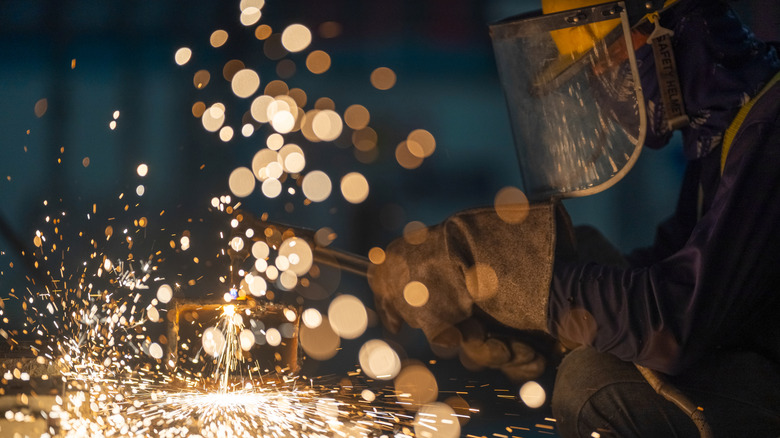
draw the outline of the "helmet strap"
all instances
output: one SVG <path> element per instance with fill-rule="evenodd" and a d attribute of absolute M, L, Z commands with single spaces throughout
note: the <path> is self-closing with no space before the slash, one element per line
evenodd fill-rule
<path fill-rule="evenodd" d="M 648 39 L 652 44 L 657 77 L 663 104 L 664 116 L 670 130 L 681 128 L 689 124 L 689 119 L 686 113 L 672 45 L 671 37 L 674 33 L 671 29 L 663 28 L 660 23 L 659 15 L 656 11 L 648 17 L 655 27 Z"/>

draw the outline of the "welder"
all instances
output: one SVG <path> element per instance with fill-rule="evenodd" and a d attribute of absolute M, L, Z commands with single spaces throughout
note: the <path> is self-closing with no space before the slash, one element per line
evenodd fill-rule
<path fill-rule="evenodd" d="M 528 345 L 476 329 L 473 320 L 489 320 L 520 331 L 546 332 L 567 349 L 557 371 L 551 404 L 560 435 L 567 436 L 780 436 L 780 156 L 780 62 L 776 46 L 759 41 L 740 21 L 728 3 L 720 0 L 634 1 L 607 3 L 571 0 L 543 0 L 541 12 L 512 17 L 490 27 L 501 82 L 506 96 L 528 204 L 518 203 L 510 216 L 492 207 L 461 212 L 428 229 L 423 239 L 399 239 L 388 245 L 386 262 L 373 267 L 370 276 L 378 313 L 389 330 L 398 330 L 403 321 L 422 330 L 431 344 L 457 346 L 476 361 L 520 378 L 539 374 Z M 622 256 L 595 228 L 573 227 L 560 200 L 597 193 L 612 186 L 630 170 L 643 147 L 659 148 L 669 143 L 678 130 L 687 164 L 675 214 L 659 225 L 653 246 Z M 409 300 L 410 284 L 425 286 L 425 299 Z"/>

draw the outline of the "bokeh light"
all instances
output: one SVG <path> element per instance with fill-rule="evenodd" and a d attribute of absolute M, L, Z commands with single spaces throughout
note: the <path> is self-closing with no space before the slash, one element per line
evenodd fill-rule
<path fill-rule="evenodd" d="M 282 134 L 286 134 L 292 131 L 295 126 L 296 119 L 291 112 L 286 110 L 282 110 L 275 113 L 271 121 L 272 126 L 278 133 Z"/>
<path fill-rule="evenodd" d="M 297 318 L 297 314 L 295 310 L 289 308 L 285 309 L 284 309 L 283 313 L 288 322 L 294 322 Z"/>
<path fill-rule="evenodd" d="M 323 141 L 332 141 L 338 138 L 341 134 L 343 127 L 341 117 L 334 110 L 320 110 L 314 117 L 312 124 L 312 128 L 316 136 Z"/>
<path fill-rule="evenodd" d="M 205 129 L 210 132 L 217 132 L 223 124 L 225 120 L 225 107 L 220 103 L 216 103 L 205 110 L 201 118 L 202 123 Z"/>
<path fill-rule="evenodd" d="M 429 298 L 429 292 L 427 287 L 422 283 L 418 281 L 411 281 L 403 288 L 403 296 L 406 302 L 413 307 L 420 307 L 426 304 Z"/>
<path fill-rule="evenodd" d="M 279 346 L 282 341 L 282 335 L 278 329 L 274 328 L 269 328 L 266 332 L 266 342 L 271 346 Z"/>
<path fill-rule="evenodd" d="M 247 281 L 250 293 L 254 296 L 260 297 L 265 295 L 267 291 L 267 283 L 263 277 L 259 276 L 251 276 L 251 282 Z"/>
<path fill-rule="evenodd" d="M 427 239 L 428 235 L 428 230 L 427 226 L 423 223 L 419 221 L 411 221 L 404 226 L 402 235 L 405 241 L 409 243 L 414 245 L 418 245 L 422 243 Z"/>
<path fill-rule="evenodd" d="M 285 79 L 292 77 L 296 73 L 297 67 L 294 61 L 290 59 L 282 59 L 277 63 L 276 68 L 276 72 L 279 77 Z"/>
<path fill-rule="evenodd" d="M 447 398 L 443 401 L 452 408 L 455 412 L 457 416 L 459 422 L 461 426 L 464 426 L 469 420 L 471 416 L 471 407 L 465 399 L 459 395 L 455 395 Z"/>
<path fill-rule="evenodd" d="M 256 24 L 260 19 L 262 14 L 259 8 L 255 7 L 248 7 L 241 10 L 240 18 L 240 22 L 245 26 L 250 26 Z"/>
<path fill-rule="evenodd" d="M 219 131 L 219 136 L 220 140 L 224 142 L 228 142 L 232 139 L 234 135 L 234 131 L 232 127 L 228 126 L 223 126 Z"/>
<path fill-rule="evenodd" d="M 310 308 L 303 311 L 301 317 L 303 323 L 307 328 L 314 329 L 318 327 L 322 324 L 323 320 L 322 314 L 318 310 L 313 308 Z"/>
<path fill-rule="evenodd" d="M 297 144 L 287 144 L 279 150 L 279 158 L 283 165 L 285 171 L 289 173 L 301 173 L 305 167 L 306 162 L 303 150 Z"/>
<path fill-rule="evenodd" d="M 265 242 L 261 241 L 256 241 L 252 246 L 251 251 L 253 256 L 257 259 L 265 259 L 269 256 L 270 252 L 270 248 Z"/>
<path fill-rule="evenodd" d="M 286 50 L 290 52 L 299 52 L 308 47 L 312 39 L 311 31 L 306 26 L 299 24 L 293 24 L 286 27 L 282 33 L 281 41 Z"/>
<path fill-rule="evenodd" d="M 419 157 L 414 155 L 409 149 L 407 141 L 403 141 L 396 146 L 395 154 L 396 160 L 400 166 L 406 169 L 412 170 L 417 168 L 423 163 L 423 159 Z"/>
<path fill-rule="evenodd" d="M 389 90 L 395 85 L 396 81 L 396 76 L 395 72 L 391 69 L 386 67 L 379 67 L 372 72 L 370 76 L 370 82 L 376 89 L 381 90 Z"/>
<path fill-rule="evenodd" d="M 156 295 L 157 299 L 162 303 L 169 303 L 173 296 L 173 289 L 167 284 L 162 284 L 158 289 Z"/>
<path fill-rule="evenodd" d="M 361 393 L 361 398 L 366 401 L 370 403 L 374 401 L 376 398 L 376 394 L 372 391 L 368 389 L 364 389 Z"/>
<path fill-rule="evenodd" d="M 217 48 L 223 46 L 226 42 L 228 38 L 228 33 L 224 30 L 219 29 L 213 32 L 210 37 L 209 41 L 213 48 Z"/>
<path fill-rule="evenodd" d="M 376 339 L 372 339 L 363 344 L 359 352 L 359 363 L 364 373 L 373 379 L 384 380 L 391 380 L 395 378 L 401 370 L 401 361 L 395 350 L 383 340 Z"/>
<path fill-rule="evenodd" d="M 46 98 L 42 98 L 37 101 L 34 106 L 34 111 L 35 115 L 39 118 L 43 116 L 46 112 L 48 108 L 48 101 Z"/>
<path fill-rule="evenodd" d="M 368 315 L 365 307 L 361 301 L 356 296 L 345 294 L 337 297 L 331 301 L 328 310 L 328 317 L 334 332 L 344 339 L 355 339 L 364 333 L 367 327 L 368 321 Z"/>
<path fill-rule="evenodd" d="M 223 333 L 215 327 L 209 327 L 204 330 L 202 337 L 202 349 L 208 354 L 214 357 L 218 357 L 222 352 L 225 342 L 225 338 Z"/>
<path fill-rule="evenodd" d="M 335 111 L 336 107 L 335 101 L 328 97 L 321 97 L 316 100 L 314 105 L 315 109 L 320 110 L 328 110 Z"/>
<path fill-rule="evenodd" d="M 520 398 L 529 408 L 538 408 L 544 405 L 546 398 L 546 393 L 543 387 L 538 383 L 534 381 L 528 381 L 522 385 L 519 391 Z"/>
<path fill-rule="evenodd" d="M 273 31 L 271 27 L 270 26 L 266 24 L 262 24 L 255 29 L 255 37 L 259 40 L 264 40 L 271 36 Z"/>
<path fill-rule="evenodd" d="M 231 239 L 229 244 L 232 249 L 237 252 L 239 252 L 243 250 L 245 243 L 244 245 L 244 240 L 241 236 L 236 236 Z"/>
<path fill-rule="evenodd" d="M 318 28 L 318 33 L 320 37 L 327 39 L 334 38 L 341 35 L 343 28 L 341 24 L 337 22 L 333 21 L 327 21 L 320 24 Z"/>
<path fill-rule="evenodd" d="M 200 101 L 196 102 L 192 105 L 192 115 L 197 118 L 200 118 L 206 110 L 206 106 L 204 102 Z"/>
<path fill-rule="evenodd" d="M 202 89 L 207 86 L 210 81 L 211 75 L 207 70 L 203 69 L 196 72 L 193 76 L 193 84 L 196 89 Z"/>
<path fill-rule="evenodd" d="M 178 65 L 182 66 L 186 64 L 190 61 L 192 54 L 192 50 L 187 47 L 181 47 L 175 52 L 174 59 Z"/>
<path fill-rule="evenodd" d="M 309 53 L 306 59 L 306 64 L 307 68 L 311 73 L 316 74 L 322 74 L 329 70 L 331 65 L 331 57 L 325 52 L 321 50 L 316 50 Z"/>
<path fill-rule="evenodd" d="M 308 356 L 317 360 L 327 360 L 333 358 L 337 353 L 340 346 L 340 337 L 333 331 L 328 317 L 323 316 L 321 325 L 311 328 L 305 325 L 300 328 L 300 340 L 301 346 Z"/>
<path fill-rule="evenodd" d="M 477 263 L 466 271 L 465 277 L 466 287 L 469 293 L 476 302 L 484 301 L 494 296 L 498 290 L 499 281 L 495 270 L 487 264 Z"/>
<path fill-rule="evenodd" d="M 282 43 L 281 34 L 272 34 L 267 38 L 266 38 L 263 44 L 263 52 L 268 59 L 275 61 L 277 61 L 285 57 L 289 52 L 285 48 Z"/>
<path fill-rule="evenodd" d="M 239 10 L 243 11 L 250 8 L 255 8 L 259 10 L 263 8 L 265 4 L 265 0 L 241 0 L 239 4 Z"/>
<path fill-rule="evenodd" d="M 377 265 L 384 263 L 386 259 L 386 255 L 385 251 L 381 248 L 377 247 L 374 247 L 369 250 L 368 255 L 369 260 L 374 264 Z"/>
<path fill-rule="evenodd" d="M 321 247 L 326 247 L 332 243 L 336 239 L 336 234 L 331 228 L 327 227 L 319 228 L 315 233 L 314 238 L 315 244 Z"/>
<path fill-rule="evenodd" d="M 268 178 L 263 181 L 261 185 L 261 190 L 264 196 L 270 199 L 277 198 L 281 193 L 283 189 L 283 185 L 278 179 L 272 178 Z"/>
<path fill-rule="evenodd" d="M 459 437 L 461 432 L 460 423 L 453 408 L 446 404 L 441 402 L 434 402 L 426 405 L 420 408 L 415 417 L 414 426 L 415 436 L 421 438 L 455 438 Z"/>
<path fill-rule="evenodd" d="M 296 237 L 292 237 L 285 240 L 280 246 L 278 252 L 281 257 L 285 257 L 288 263 L 287 269 L 299 277 L 307 274 L 312 267 L 314 259 L 313 252 L 306 240 Z"/>
<path fill-rule="evenodd" d="M 559 330 L 560 336 L 566 339 L 571 343 L 575 345 L 590 345 L 593 341 L 598 331 L 598 326 L 595 318 L 588 310 L 579 307 L 575 307 L 566 311 L 559 319 Z"/>
<path fill-rule="evenodd" d="M 511 224 L 518 224 L 524 222 L 529 213 L 529 202 L 523 191 L 514 187 L 504 187 L 495 195 L 494 205 L 497 215 L 505 222 Z"/>
<path fill-rule="evenodd" d="M 243 351 L 248 351 L 255 345 L 256 339 L 254 332 L 249 329 L 243 329 L 239 335 L 239 340 L 240 346 Z"/>
<path fill-rule="evenodd" d="M 251 169 L 244 167 L 240 167 L 231 172 L 228 181 L 230 190 L 236 197 L 245 197 L 250 195 L 255 189 L 255 177 Z"/>
<path fill-rule="evenodd" d="M 163 355 L 163 350 L 161 346 L 157 343 L 155 342 L 156 343 L 152 343 L 149 347 L 149 355 L 155 359 L 161 359 Z"/>
<path fill-rule="evenodd" d="M 279 274 L 278 268 L 274 266 L 268 266 L 265 271 L 266 275 L 270 281 L 274 281 L 278 278 Z"/>
<path fill-rule="evenodd" d="M 403 367 L 394 382 L 397 400 L 407 409 L 415 411 L 425 404 L 435 401 L 438 397 L 438 384 L 435 377 L 428 368 L 417 362 L 412 362 Z"/>
<path fill-rule="evenodd" d="M 407 138 L 407 148 L 412 155 L 418 158 L 426 158 L 432 155 L 435 150 L 436 142 L 432 134 L 426 130 L 422 129 L 416 129 L 409 134 Z"/>
<path fill-rule="evenodd" d="M 306 92 L 300 88 L 293 88 L 288 91 L 288 95 L 294 100 L 298 107 L 305 108 L 308 98 Z"/>
<path fill-rule="evenodd" d="M 264 90 L 264 94 L 268 95 L 272 97 L 277 98 L 288 95 L 289 91 L 289 86 L 284 81 L 278 80 L 273 80 L 267 84 Z"/>
<path fill-rule="evenodd" d="M 345 122 L 352 130 L 360 130 L 366 127 L 370 120 L 370 113 L 363 105 L 355 104 L 350 106 L 345 110 L 344 117 Z"/>
<path fill-rule="evenodd" d="M 368 127 L 355 131 L 352 135 L 352 142 L 356 149 L 363 151 L 369 151 L 375 148 L 377 144 L 378 138 L 376 131 L 369 127 Z"/>
<path fill-rule="evenodd" d="M 368 197 L 369 191 L 369 186 L 368 182 L 364 176 L 357 172 L 350 172 L 342 178 L 340 186 L 342 194 L 347 201 L 353 204 L 358 204 L 364 201 Z"/>
<path fill-rule="evenodd" d="M 226 81 L 231 82 L 236 73 L 245 68 L 245 64 L 241 60 L 235 59 L 230 59 L 223 67 L 223 77 Z"/>
<path fill-rule="evenodd" d="M 248 69 L 242 69 L 235 73 L 232 78 L 231 84 L 232 90 L 237 97 L 246 98 L 254 94 L 260 86 L 260 77 L 254 70 Z"/>
<path fill-rule="evenodd" d="M 257 121 L 262 123 L 266 123 L 270 121 L 268 111 L 270 104 L 274 102 L 273 97 L 264 94 L 255 98 L 252 103 L 250 109 L 250 113 L 253 119 Z"/>
<path fill-rule="evenodd" d="M 155 306 L 151 305 L 150 304 L 147 308 L 147 318 L 152 322 L 159 322 L 160 320 L 160 315 L 158 310 Z"/>
<path fill-rule="evenodd" d="M 302 182 L 302 189 L 305 196 L 310 200 L 314 202 L 321 202 L 328 198 L 332 189 L 332 184 L 330 179 L 326 173 L 318 170 L 315 170 L 305 175 Z"/>
<path fill-rule="evenodd" d="M 284 138 L 281 134 L 273 133 L 268 136 L 266 140 L 266 146 L 270 149 L 274 151 L 279 151 L 283 147 L 284 143 Z"/>

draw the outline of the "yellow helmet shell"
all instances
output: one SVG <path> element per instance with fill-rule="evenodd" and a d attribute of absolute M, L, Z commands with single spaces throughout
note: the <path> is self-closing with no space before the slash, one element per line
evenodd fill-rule
<path fill-rule="evenodd" d="M 620 20 L 618 19 L 604 21 L 552 31 L 550 33 L 561 55 L 568 55 L 575 56 L 583 53 L 593 48 L 596 42 L 603 38 L 619 25 Z M 583 8 L 603 3 L 605 0 L 542 0 L 542 10 L 544 14 L 554 13 L 574 9 Z"/>

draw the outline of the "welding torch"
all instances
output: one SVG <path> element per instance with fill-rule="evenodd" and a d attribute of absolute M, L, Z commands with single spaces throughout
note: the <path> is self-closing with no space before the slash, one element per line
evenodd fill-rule
<path fill-rule="evenodd" d="M 315 231 L 308 229 L 270 221 L 264 215 L 260 218 L 243 210 L 237 210 L 233 212 L 231 242 L 236 236 L 252 242 L 264 241 L 272 248 L 278 248 L 282 241 L 291 237 L 303 239 L 311 248 L 314 262 L 323 265 L 332 267 L 364 277 L 368 277 L 369 260 L 365 257 L 346 251 L 329 247 L 330 239 L 327 239 L 327 243 L 318 242 Z M 228 245 L 228 252 L 231 261 L 230 272 L 230 283 L 231 291 L 237 291 L 240 285 L 241 277 L 238 272 L 242 263 L 251 255 L 251 245 L 245 245 L 237 251 L 232 245 Z"/>

